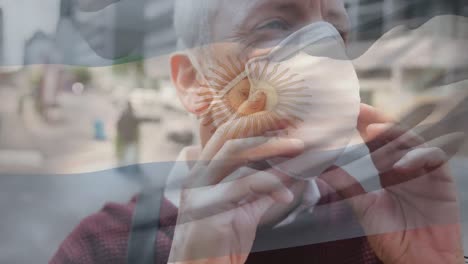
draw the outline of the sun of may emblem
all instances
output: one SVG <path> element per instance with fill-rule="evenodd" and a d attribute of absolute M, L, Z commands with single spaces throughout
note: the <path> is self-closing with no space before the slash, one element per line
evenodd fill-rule
<path fill-rule="evenodd" d="M 265 59 L 257 60 L 245 64 L 238 60 L 228 56 L 224 62 L 217 60 L 214 67 L 209 68 L 209 74 L 206 78 L 208 84 L 200 85 L 203 89 L 199 94 L 203 101 L 211 105 L 201 114 L 202 124 L 206 126 L 213 125 L 215 129 L 228 121 L 233 122 L 232 126 L 227 127 L 225 133 L 231 133 L 231 138 L 258 136 L 261 131 L 268 131 L 277 130 L 279 122 L 287 122 L 287 126 L 295 128 L 297 124 L 304 121 L 303 117 L 310 105 L 309 101 L 311 96 L 304 80 L 299 78 L 298 74 L 292 73 L 290 69 L 278 63 L 272 63 Z"/>

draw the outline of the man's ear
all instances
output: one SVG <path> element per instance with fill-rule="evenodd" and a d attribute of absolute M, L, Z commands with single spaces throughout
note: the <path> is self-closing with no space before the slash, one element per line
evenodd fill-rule
<path fill-rule="evenodd" d="M 209 101 L 203 93 L 197 78 L 198 73 L 192 62 L 188 56 L 184 54 L 179 53 L 171 56 L 170 62 L 171 66 L 171 71 L 172 81 L 177 91 L 178 96 L 181 102 L 187 111 L 196 115 L 197 116 L 209 106 Z"/>

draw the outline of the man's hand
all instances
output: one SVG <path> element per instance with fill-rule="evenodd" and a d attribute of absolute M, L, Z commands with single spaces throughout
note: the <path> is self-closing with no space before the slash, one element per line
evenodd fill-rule
<path fill-rule="evenodd" d="M 452 134 L 427 142 L 417 135 L 409 130 L 400 128 L 394 124 L 388 123 L 389 118 L 380 115 L 373 109 L 364 105 L 360 113 L 368 115 L 360 118 L 360 130 L 363 137 L 369 144 L 372 159 L 379 172 L 380 179 L 383 189 L 368 194 L 355 178 L 339 168 L 326 173 L 320 177 L 336 190 L 342 197 L 348 201 L 355 212 L 367 236 L 371 246 L 379 258 L 385 263 L 464 263 L 462 246 L 459 214 L 460 210 L 456 192 L 456 187 L 447 164 L 447 154 L 441 150 L 444 146 L 460 139 L 460 134 Z"/>
<path fill-rule="evenodd" d="M 269 137 L 256 137 L 244 139 L 230 139 L 226 133 L 226 129 L 232 129 L 232 124 L 228 123 L 218 129 L 204 148 L 200 158 L 191 171 L 189 181 L 182 192 L 178 219 L 173 242 L 170 259 L 170 263 L 244 263 L 251 249 L 254 240 L 257 227 L 262 216 L 275 203 L 289 204 L 293 199 L 293 195 L 287 187 L 288 183 L 286 178 L 272 171 L 259 171 L 245 167 L 246 163 L 268 159 L 272 157 L 297 155 L 303 151 L 304 145 L 300 140 Z"/>

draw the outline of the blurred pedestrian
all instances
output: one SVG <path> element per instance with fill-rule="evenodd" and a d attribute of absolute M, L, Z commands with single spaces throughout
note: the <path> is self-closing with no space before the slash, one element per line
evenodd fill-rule
<path fill-rule="evenodd" d="M 107 138 L 105 131 L 105 126 L 103 120 L 99 118 L 98 118 L 94 120 L 94 136 L 95 140 L 101 141 L 105 141 Z"/>
<path fill-rule="evenodd" d="M 132 104 L 128 101 L 126 108 L 122 113 L 117 123 L 117 129 L 116 150 L 117 158 L 119 166 L 132 165 L 138 163 L 139 143 L 139 121 L 135 114 Z"/>
<path fill-rule="evenodd" d="M 117 157 L 119 167 L 131 165 L 134 165 L 130 167 L 129 166 L 129 170 L 138 170 L 138 166 L 140 149 L 140 144 L 139 127 L 141 123 L 146 122 L 160 122 L 160 118 L 154 117 L 138 117 L 130 100 L 127 104 L 125 109 L 122 113 L 117 123 L 116 155 Z"/>

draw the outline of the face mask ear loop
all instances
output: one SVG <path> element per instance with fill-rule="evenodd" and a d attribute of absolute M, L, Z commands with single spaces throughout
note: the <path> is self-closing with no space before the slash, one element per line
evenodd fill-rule
<path fill-rule="evenodd" d="M 328 37 L 333 37 L 338 40 L 344 45 L 339 33 L 334 26 L 327 22 L 321 21 L 306 26 L 300 29 L 282 41 L 271 51 L 267 54 L 250 60 L 246 62 L 246 66 L 243 72 L 231 81 L 229 83 L 221 92 L 218 91 L 219 96 L 223 97 L 237 84 L 249 76 L 249 66 L 253 63 L 258 62 L 261 60 L 271 60 L 271 57 L 280 52 L 283 46 L 284 46 L 299 36 L 311 31 L 316 34 L 313 34 L 314 37 L 305 41 L 299 45 L 295 50 L 296 52 L 321 39 Z M 195 57 L 192 52 L 187 52 L 187 54 L 195 68 L 198 72 L 203 73 L 202 68 L 198 61 Z M 204 82 L 209 83 L 206 79 L 205 75 L 201 74 Z M 251 88 L 250 96 L 254 91 Z"/>
<path fill-rule="evenodd" d="M 312 43 L 316 42 L 321 39 L 329 37 L 333 37 L 341 43 L 344 48 L 344 43 L 339 33 L 334 26 L 329 23 L 324 21 L 320 21 L 306 26 L 300 29 L 292 34 L 282 41 L 271 51 L 267 54 L 250 60 L 246 62 L 246 66 L 243 72 L 230 82 L 220 93 L 221 97 L 225 96 L 234 86 L 245 78 L 249 76 L 248 69 L 248 65 L 250 65 L 261 60 L 268 60 L 277 53 L 281 51 L 282 47 L 287 45 L 288 43 L 297 38 L 298 35 L 303 35 L 310 31 L 314 31 L 313 38 L 308 39 L 299 45 L 295 50 L 296 52 L 303 49 Z M 205 83 L 210 84 L 206 79 L 206 77 L 203 73 L 203 69 L 195 56 L 192 52 L 183 52 L 188 56 L 198 73 L 202 73 L 200 74 Z"/>
<path fill-rule="evenodd" d="M 244 71 L 231 81 L 229 83 L 222 91 L 216 91 L 220 97 L 224 97 L 233 87 L 241 81 L 248 76 L 247 70 L 245 68 Z M 205 83 L 209 84 L 209 82 L 206 78 L 206 77 L 203 73 L 203 67 L 201 66 L 193 52 L 185 52 L 184 54 L 188 56 L 191 61 L 192 64 L 197 71 L 203 79 Z M 213 88 L 208 88 L 211 89 Z"/>
<path fill-rule="evenodd" d="M 203 68 L 200 64 L 195 54 L 194 53 L 200 52 L 197 50 L 193 49 L 182 52 L 180 52 L 188 57 L 190 61 L 197 73 L 197 77 L 200 76 L 200 77 L 204 83 L 208 85 L 207 89 L 208 88 L 211 92 L 214 92 L 214 89 L 210 87 L 209 83 L 204 74 L 203 73 Z M 211 102 L 210 104 L 206 110 L 203 111 L 207 112 L 211 111 L 212 106 Z"/>
<path fill-rule="evenodd" d="M 205 74 L 200 74 L 204 71 L 201 69 L 203 69 L 198 61 L 198 60 L 194 54 L 193 53 L 195 52 L 186 51 L 182 53 L 185 54 L 189 59 L 190 60 L 193 67 L 197 72 L 198 75 L 199 73 L 202 77 L 204 82 L 207 83 L 208 83 L 204 75 Z"/>
<path fill-rule="evenodd" d="M 327 22 L 323 21 L 319 21 L 305 26 L 292 34 L 282 41 L 267 54 L 263 56 L 258 57 L 251 60 L 251 62 L 256 62 L 262 60 L 269 59 L 278 62 L 283 60 L 292 54 L 298 51 L 302 50 L 308 46 L 322 39 L 333 37 L 334 39 L 338 41 L 343 48 L 345 47 L 343 40 L 340 35 L 340 34 L 333 25 Z M 283 48 L 288 46 L 301 36 L 308 36 L 308 38 L 304 39 L 299 43 L 296 43 L 296 47 L 292 50 L 285 53 Z M 278 56 L 278 59 L 273 57 Z M 285 54 L 280 54 L 283 52 Z"/>
<path fill-rule="evenodd" d="M 217 91 L 216 92 L 214 88 L 211 88 L 210 83 L 206 78 L 205 74 L 203 74 L 203 68 L 196 57 L 194 53 L 199 51 L 191 52 L 187 51 L 182 53 L 187 56 L 190 60 L 194 68 L 203 80 L 204 83 L 208 84 L 208 89 L 209 89 L 215 94 L 219 94 L 216 96 L 221 98 L 225 96 L 233 87 L 241 81 L 248 76 L 247 69 L 246 69 L 228 84 L 221 92 Z M 214 104 L 210 103 L 209 107 L 205 110 L 205 114 L 211 111 Z M 229 118 L 229 121 L 231 121 L 236 117 L 232 116 L 234 117 Z"/>

